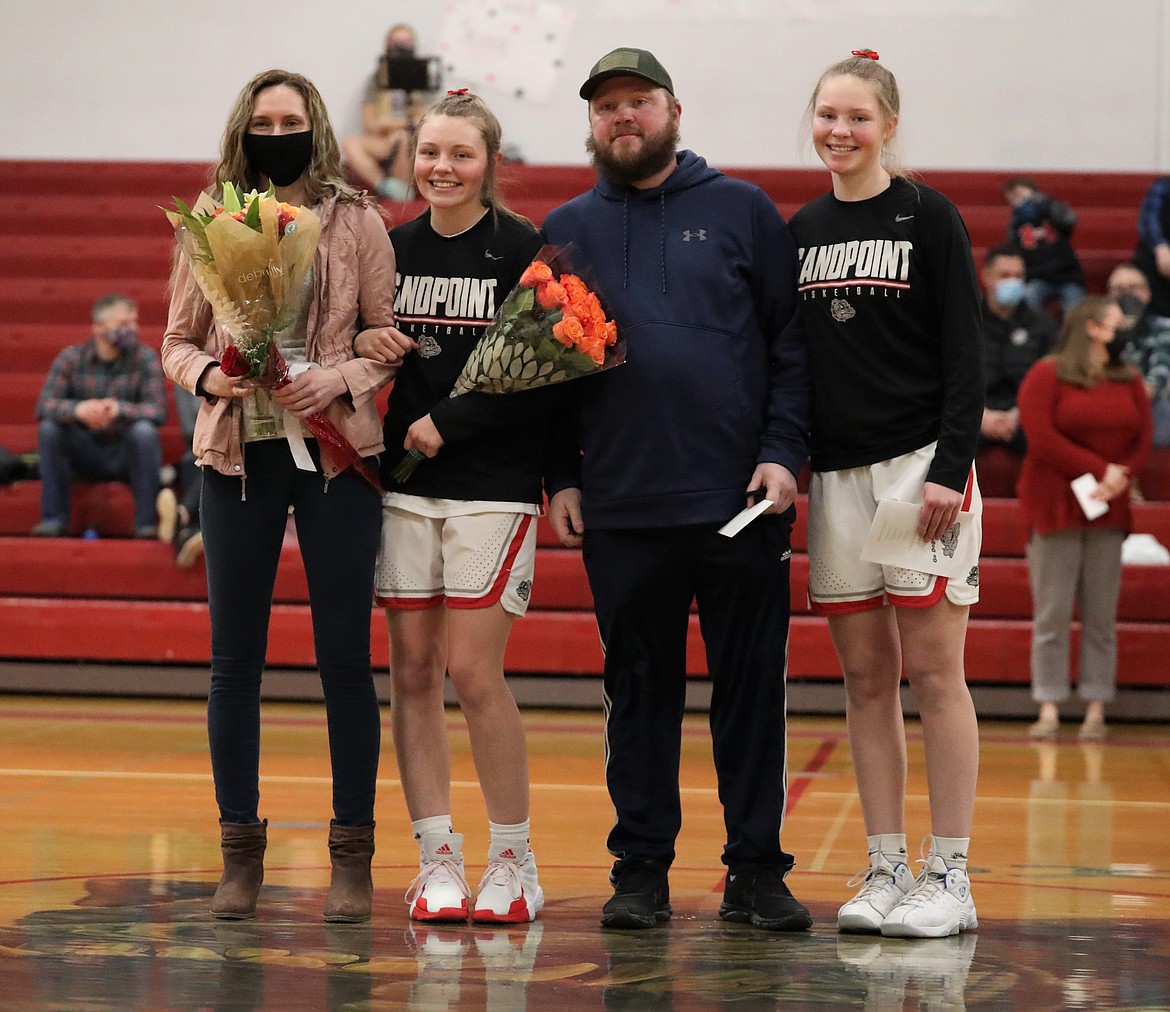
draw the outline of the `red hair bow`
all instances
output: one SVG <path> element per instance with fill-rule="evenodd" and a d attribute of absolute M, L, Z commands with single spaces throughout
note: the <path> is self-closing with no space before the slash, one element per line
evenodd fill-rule
<path fill-rule="evenodd" d="M 448 96 L 453 96 L 464 95 L 468 93 L 469 89 L 465 87 L 458 89 L 452 90 L 448 90 L 447 93 Z"/>
<path fill-rule="evenodd" d="M 875 61 L 879 61 L 879 54 L 875 51 L 868 49 L 862 50 L 852 50 L 852 56 L 870 59 Z"/>

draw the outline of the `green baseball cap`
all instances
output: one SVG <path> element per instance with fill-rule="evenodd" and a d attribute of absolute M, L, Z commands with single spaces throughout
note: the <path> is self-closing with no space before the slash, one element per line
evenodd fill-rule
<path fill-rule="evenodd" d="M 670 76 L 655 56 L 647 50 L 622 47 L 614 50 L 602 57 L 593 67 L 588 78 L 579 90 L 580 97 L 588 101 L 599 85 L 610 78 L 620 76 L 634 76 L 642 78 L 674 94 L 674 89 Z"/>

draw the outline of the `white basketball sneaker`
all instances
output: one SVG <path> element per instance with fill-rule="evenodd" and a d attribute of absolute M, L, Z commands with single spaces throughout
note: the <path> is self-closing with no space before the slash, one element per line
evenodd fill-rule
<path fill-rule="evenodd" d="M 961 868 L 948 868 L 940 856 L 932 854 L 928 858 L 912 889 L 881 923 L 881 932 L 884 936 L 922 938 L 935 938 L 951 936 L 979 926 L 967 871 Z"/>
<path fill-rule="evenodd" d="M 848 885 L 853 886 L 863 883 L 861 888 L 855 896 L 839 908 L 837 923 L 840 932 L 880 933 L 886 916 L 905 898 L 914 885 L 915 879 L 907 864 L 900 861 L 893 865 L 881 852 L 874 852 L 869 868 L 850 879 Z"/>
<path fill-rule="evenodd" d="M 420 871 L 408 889 L 405 897 L 412 920 L 434 922 L 467 921 L 470 890 L 465 877 L 462 850 L 462 834 L 430 834 L 420 842 Z"/>
<path fill-rule="evenodd" d="M 473 921 L 483 923 L 523 923 L 533 921 L 544 905 L 544 895 L 537 878 L 537 868 L 533 851 L 529 848 L 522 858 L 493 855 L 480 882 L 472 916 Z"/>

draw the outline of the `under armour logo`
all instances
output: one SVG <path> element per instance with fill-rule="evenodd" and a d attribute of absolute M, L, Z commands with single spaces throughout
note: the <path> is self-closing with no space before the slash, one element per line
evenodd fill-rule
<path fill-rule="evenodd" d="M 706 230 L 702 229 L 692 230 L 688 228 L 683 233 L 683 240 L 687 242 L 694 238 L 701 242 L 706 240 Z"/>

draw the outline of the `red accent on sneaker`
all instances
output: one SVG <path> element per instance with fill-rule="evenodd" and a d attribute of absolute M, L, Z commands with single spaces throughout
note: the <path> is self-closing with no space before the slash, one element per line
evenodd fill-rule
<path fill-rule="evenodd" d="M 511 903 L 508 911 L 503 914 L 498 914 L 489 909 L 474 909 L 472 916 L 473 923 L 527 923 L 534 919 L 529 914 L 527 902 L 523 894 Z"/>
<path fill-rule="evenodd" d="M 516 860 L 517 856 L 512 848 L 508 848 L 497 856 L 504 860 Z"/>
<path fill-rule="evenodd" d="M 434 852 L 438 856 L 451 856 L 454 852 L 448 843 L 444 843 Z"/>
<path fill-rule="evenodd" d="M 420 898 L 415 903 L 410 912 L 411 919 L 419 921 L 446 922 L 466 922 L 468 915 L 467 903 L 464 899 L 458 907 L 444 907 L 434 911 L 428 910 L 425 898 Z"/>

